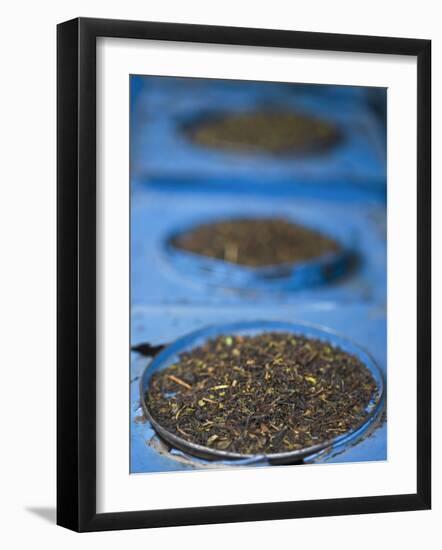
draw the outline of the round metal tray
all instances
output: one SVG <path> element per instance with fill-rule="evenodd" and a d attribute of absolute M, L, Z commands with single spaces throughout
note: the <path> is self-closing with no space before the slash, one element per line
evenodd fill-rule
<path fill-rule="evenodd" d="M 364 435 L 379 417 L 384 408 L 385 400 L 385 384 L 384 375 L 370 355 L 364 350 L 351 341 L 327 329 L 307 325 L 268 321 L 253 321 L 236 323 L 207 327 L 180 338 L 160 352 L 152 361 L 145 370 L 140 381 L 140 391 L 141 403 L 145 414 L 152 426 L 160 437 L 173 447 L 198 458 L 227 462 L 238 465 L 266 463 L 271 464 L 288 464 L 300 462 L 305 458 L 320 453 L 344 447 L 353 443 Z M 224 334 L 247 335 L 256 335 L 265 332 L 287 332 L 320 340 L 354 355 L 361 361 L 370 372 L 376 382 L 378 389 L 377 395 L 372 399 L 367 408 L 367 417 L 362 423 L 344 434 L 316 445 L 294 451 L 270 454 L 254 455 L 248 455 L 214 449 L 187 441 L 166 429 L 154 419 L 150 412 L 145 396 L 151 378 L 153 374 L 166 368 L 179 360 L 179 354 L 201 345 L 208 340 Z"/>

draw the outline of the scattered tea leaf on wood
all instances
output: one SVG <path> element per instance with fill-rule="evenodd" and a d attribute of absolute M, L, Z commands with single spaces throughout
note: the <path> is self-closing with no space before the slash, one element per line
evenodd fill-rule
<path fill-rule="evenodd" d="M 316 152 L 333 145 L 338 139 L 338 131 L 334 125 L 324 120 L 290 111 L 257 111 L 242 113 L 234 113 L 206 120 L 193 125 L 187 130 L 191 139 L 198 144 L 206 147 L 243 152 L 261 152 L 275 154 L 282 154 Z"/>
<path fill-rule="evenodd" d="M 319 232 L 283 219 L 275 218 L 251 219 L 245 218 L 220 221 L 198 225 L 193 229 L 172 238 L 171 243 L 174 247 L 198 254 L 219 259 L 233 263 L 253 267 L 257 267 L 289 263 L 295 263 L 310 260 L 331 252 L 339 251 L 339 246 L 337 242 Z"/>
<path fill-rule="evenodd" d="M 244 454 L 270 454 L 306 448 L 335 438 L 362 424 L 368 415 L 367 408 L 379 391 L 370 372 L 357 357 L 321 341 L 287 333 L 270 332 L 254 336 L 224 335 L 208 341 L 204 344 L 180 355 L 176 363 L 153 375 L 145 397 L 150 414 L 160 425 L 189 442 L 220 450 Z"/>

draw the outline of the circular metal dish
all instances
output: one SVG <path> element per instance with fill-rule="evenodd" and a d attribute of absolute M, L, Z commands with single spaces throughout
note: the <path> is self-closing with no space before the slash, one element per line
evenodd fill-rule
<path fill-rule="evenodd" d="M 384 407 L 385 399 L 385 386 L 384 375 L 370 355 L 364 350 L 349 340 L 327 329 L 306 325 L 272 321 L 252 321 L 235 323 L 208 327 L 198 330 L 178 339 L 163 350 L 155 357 L 145 370 L 140 381 L 140 391 L 141 403 L 145 414 L 152 426 L 160 437 L 172 446 L 190 455 L 209 460 L 215 460 L 237 464 L 253 464 L 258 463 L 281 464 L 287 464 L 299 462 L 307 457 L 318 453 L 343 447 L 352 444 L 366 432 L 379 417 Z M 150 380 L 153 374 L 166 368 L 179 360 L 179 355 L 201 345 L 206 341 L 221 335 L 256 335 L 265 332 L 279 332 L 290 333 L 320 340 L 355 356 L 362 362 L 372 375 L 377 385 L 378 391 L 366 408 L 367 416 L 362 423 L 344 434 L 316 445 L 294 451 L 269 454 L 249 455 L 219 450 L 190 442 L 169 431 L 156 421 L 150 413 L 145 395 L 149 387 Z"/>

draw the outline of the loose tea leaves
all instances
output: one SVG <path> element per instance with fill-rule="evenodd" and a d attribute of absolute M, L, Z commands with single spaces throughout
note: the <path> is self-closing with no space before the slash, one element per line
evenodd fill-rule
<path fill-rule="evenodd" d="M 224 335 L 208 341 L 203 345 L 180 355 L 177 363 L 153 375 L 145 397 L 149 412 L 158 423 L 172 433 L 190 442 L 219 450 L 243 454 L 271 454 L 302 449 L 333 439 L 362 424 L 368 415 L 367 407 L 376 399 L 378 392 L 377 384 L 369 371 L 358 358 L 326 343 L 294 334 L 270 332 L 254 336 Z"/>
<path fill-rule="evenodd" d="M 335 143 L 338 139 L 338 132 L 335 126 L 326 121 L 314 117 L 303 115 L 289 111 L 258 111 L 252 112 L 233 114 L 207 120 L 191 126 L 188 130 L 188 134 L 195 143 L 207 147 L 242 152 L 261 152 L 273 154 L 282 154 L 316 152 L 328 147 Z"/>
<path fill-rule="evenodd" d="M 245 218 L 220 221 L 212 223 L 202 224 L 191 230 L 178 235 L 171 239 L 171 244 L 176 248 L 237 264 L 253 267 L 258 267 L 290 263 L 296 263 L 313 259 L 328 253 L 339 251 L 339 244 L 334 240 L 324 235 L 319 232 L 279 218 L 251 219 Z"/>

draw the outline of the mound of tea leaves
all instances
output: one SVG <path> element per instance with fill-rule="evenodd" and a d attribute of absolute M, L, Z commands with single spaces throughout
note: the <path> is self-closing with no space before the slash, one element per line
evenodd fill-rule
<path fill-rule="evenodd" d="M 234 113 L 202 121 L 194 125 L 187 130 L 189 137 L 193 142 L 206 147 L 241 152 L 256 152 L 274 154 L 282 154 L 314 152 L 320 151 L 334 144 L 338 139 L 338 132 L 335 126 L 326 121 L 314 117 L 303 115 L 290 111 L 254 111 L 256 112 Z"/>
<path fill-rule="evenodd" d="M 180 355 L 177 363 L 153 375 L 145 398 L 150 414 L 162 427 L 188 441 L 219 450 L 245 454 L 268 454 L 291 451 L 312 446 L 339 436 L 360 425 L 367 416 L 366 408 L 378 392 L 376 383 L 368 369 L 354 356 L 321 341 L 287 333 L 269 333 L 252 336 L 224 335 L 208 341 L 203 345 Z"/>
<path fill-rule="evenodd" d="M 199 225 L 193 229 L 172 238 L 171 243 L 175 248 L 237 264 L 253 267 L 258 267 L 289 263 L 296 263 L 313 259 L 330 252 L 336 252 L 339 248 L 338 242 L 325 236 L 319 232 L 283 219 L 270 218 L 268 219 L 233 219 Z"/>

